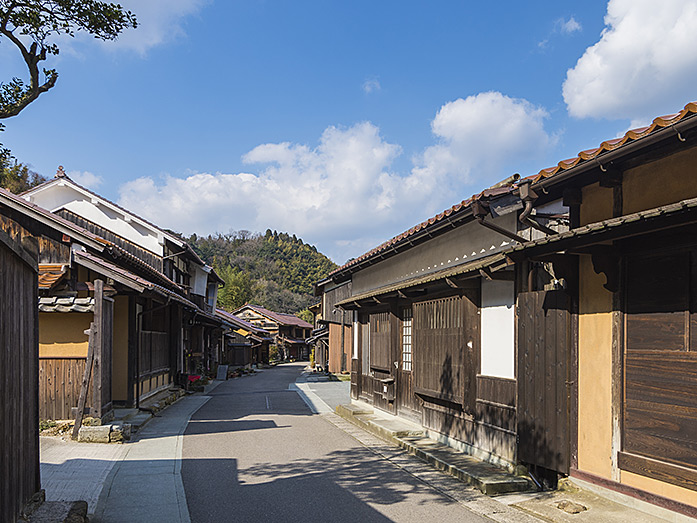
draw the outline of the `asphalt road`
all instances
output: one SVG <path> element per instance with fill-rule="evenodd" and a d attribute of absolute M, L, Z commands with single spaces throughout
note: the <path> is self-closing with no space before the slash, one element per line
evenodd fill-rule
<path fill-rule="evenodd" d="M 360 444 L 348 434 L 311 412 L 297 393 L 287 388 L 300 375 L 304 364 L 288 364 L 264 371 L 254 376 L 227 381 L 210 393 L 212 397 L 192 418 L 184 436 L 182 476 L 192 522 L 297 521 L 346 522 L 427 521 L 489 521 L 467 510 L 463 505 L 444 495 Z"/>

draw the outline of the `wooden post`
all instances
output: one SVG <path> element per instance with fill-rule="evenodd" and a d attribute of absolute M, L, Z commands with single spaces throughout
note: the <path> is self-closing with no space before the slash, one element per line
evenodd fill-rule
<path fill-rule="evenodd" d="M 93 415 L 102 417 L 102 382 L 104 339 L 103 340 L 104 312 L 104 306 L 103 302 L 104 298 L 103 290 L 104 284 L 103 280 L 98 279 L 94 281 L 94 298 L 95 302 L 94 309 L 94 322 L 96 333 L 94 345 L 93 378 L 92 401 Z"/>
<path fill-rule="evenodd" d="M 94 347 L 95 341 L 98 335 L 94 322 L 92 322 L 89 330 L 84 332 L 89 336 L 88 352 L 78 404 L 77 414 L 72 435 L 72 439 L 77 439 L 79 430 L 82 424 L 89 385 L 94 357 Z"/>

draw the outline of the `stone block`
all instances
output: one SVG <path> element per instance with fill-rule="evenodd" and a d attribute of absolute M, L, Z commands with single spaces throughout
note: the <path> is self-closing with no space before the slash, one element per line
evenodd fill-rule
<path fill-rule="evenodd" d="M 78 442 L 110 443 L 111 425 L 102 425 L 100 426 L 81 426 L 78 435 Z"/>
<path fill-rule="evenodd" d="M 111 431 L 109 437 L 110 442 L 118 443 L 129 440 L 131 436 L 131 425 L 128 423 L 121 422 L 111 423 Z"/>

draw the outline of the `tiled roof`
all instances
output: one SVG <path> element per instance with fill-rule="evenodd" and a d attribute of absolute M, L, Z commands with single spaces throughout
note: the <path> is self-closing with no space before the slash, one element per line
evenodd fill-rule
<path fill-rule="evenodd" d="M 306 344 L 306 340 L 305 339 L 297 338 L 293 338 L 280 335 L 279 336 L 278 334 L 277 339 L 282 342 L 292 344 Z"/>
<path fill-rule="evenodd" d="M 61 312 L 61 313 L 76 312 L 85 313 L 90 312 L 94 312 L 94 298 L 86 297 L 87 298 L 67 297 L 41 297 L 39 300 L 39 312 Z"/>
<path fill-rule="evenodd" d="M 587 237 L 597 234 L 607 238 L 607 233 L 613 230 L 622 231 L 622 227 L 633 223 L 650 221 L 659 218 L 673 216 L 686 211 L 693 213 L 697 211 L 697 198 L 694 198 L 651 209 L 640 211 L 630 214 L 592 223 L 554 235 L 546 236 L 526 243 L 514 245 L 505 252 L 510 255 L 514 253 L 546 245 L 555 245 L 565 240 Z"/>
<path fill-rule="evenodd" d="M 225 320 L 232 322 L 254 333 L 258 333 L 266 336 L 270 335 L 268 331 L 264 330 L 241 318 L 221 309 L 216 309 L 216 314 Z"/>
<path fill-rule="evenodd" d="M 330 273 L 329 276 L 333 275 L 381 253 L 390 249 L 397 244 L 432 225 L 447 219 L 455 213 L 466 209 L 475 201 L 494 196 L 498 196 L 512 192 L 513 186 L 505 186 L 503 187 L 493 188 L 487 189 L 469 198 L 458 203 L 438 214 L 418 224 L 406 231 L 394 237 L 368 252 L 348 262 Z"/>
<path fill-rule="evenodd" d="M 199 309 L 194 303 L 183 297 L 167 289 L 118 266 L 108 262 L 87 252 L 73 251 L 77 263 L 83 260 L 88 261 L 101 268 L 108 273 L 110 272 L 125 280 L 126 284 L 130 283 L 157 293 L 165 297 L 171 298 L 176 301 L 184 305 L 193 309 Z"/>
<path fill-rule="evenodd" d="M 61 264 L 39 264 L 38 282 L 40 289 L 50 289 L 60 281 L 66 272 L 66 266 Z"/>
<path fill-rule="evenodd" d="M 690 102 L 680 112 L 655 118 L 651 125 L 627 131 L 623 137 L 607 140 L 603 142 L 596 148 L 581 151 L 576 157 L 560 161 L 556 166 L 540 170 L 538 174 L 524 178 L 525 180 L 530 179 L 535 183 L 577 166 L 582 162 L 594 161 L 603 153 L 617 149 L 628 143 L 637 141 L 665 128 L 673 126 L 678 123 L 697 114 L 697 102 Z M 453 214 L 469 207 L 473 202 L 482 198 L 501 195 L 515 191 L 516 187 L 512 185 L 486 190 L 454 205 L 450 208 L 396 236 L 331 272 L 327 277 L 334 275 L 391 249 L 396 245 L 437 222 L 445 220 Z"/>
<path fill-rule="evenodd" d="M 619 148 L 626 144 L 642 139 L 661 129 L 673 126 L 687 118 L 691 117 L 697 113 L 697 102 L 689 102 L 680 112 L 655 118 L 649 126 L 633 129 L 628 131 L 621 137 L 604 141 L 596 148 L 581 151 L 576 157 L 560 161 L 557 165 L 542 170 L 532 179 L 535 183 L 577 166 L 581 163 L 594 160 L 603 153 L 611 151 Z"/>
<path fill-rule="evenodd" d="M 235 312 L 237 313 L 245 308 L 249 308 L 279 324 L 296 326 L 306 328 L 312 328 L 312 325 L 294 315 L 283 313 L 274 312 L 260 306 L 251 304 L 246 304 Z"/>

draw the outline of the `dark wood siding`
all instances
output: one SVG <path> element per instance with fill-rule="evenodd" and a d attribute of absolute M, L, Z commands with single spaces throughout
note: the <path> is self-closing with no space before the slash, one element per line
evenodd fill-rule
<path fill-rule="evenodd" d="M 169 334 L 164 332 L 144 331 L 140 332 L 139 357 L 139 395 L 146 394 L 154 389 L 170 383 Z M 150 388 L 145 388 L 145 382 L 150 382 Z"/>
<path fill-rule="evenodd" d="M 336 303 L 348 298 L 351 296 L 352 288 L 352 282 L 348 283 L 327 291 L 323 294 L 322 315 L 323 319 L 329 322 L 336 323 L 343 323 L 346 325 L 350 325 L 352 321 L 352 312 L 346 311 L 336 308 Z"/>
<path fill-rule="evenodd" d="M 35 243 L 30 251 L 26 247 L 28 238 L 25 231 L 14 240 L 0 229 L 0 318 L 0 449 L 0 521 L 12 522 L 17 519 L 22 508 L 40 488 L 38 424 L 38 304 L 37 251 Z"/>
<path fill-rule="evenodd" d="M 622 452 L 619 462 L 620 468 L 697 490 L 697 353 L 695 333 L 697 310 L 697 249 L 687 249 L 659 255 L 631 255 L 625 259 L 625 341 Z"/>
<path fill-rule="evenodd" d="M 569 472 L 569 395 L 568 364 L 570 352 L 570 299 L 563 290 L 522 293 L 518 295 L 518 412 L 519 461 L 563 473 Z"/>

